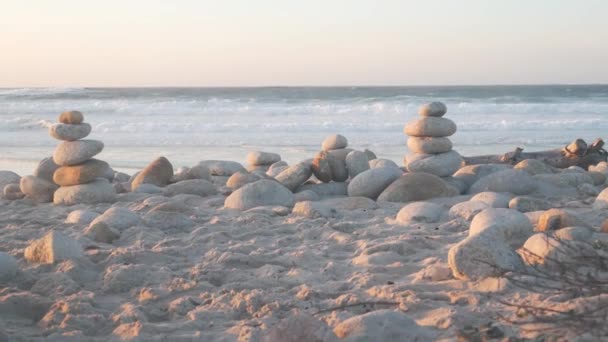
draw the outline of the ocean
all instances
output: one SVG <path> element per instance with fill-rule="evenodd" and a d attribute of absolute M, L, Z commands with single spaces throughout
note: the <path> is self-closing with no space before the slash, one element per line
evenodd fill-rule
<path fill-rule="evenodd" d="M 52 155 L 54 147 L 58 142 L 47 135 L 47 126 L 55 122 L 62 110 L 81 110 L 93 128 L 90 138 L 104 141 L 105 149 L 97 158 L 108 161 L 115 169 L 130 172 L 141 168 L 158 156 L 165 155 L 176 167 L 193 165 L 204 159 L 223 159 L 243 162 L 249 150 L 262 150 L 280 153 L 288 163 L 310 158 L 317 152 L 324 137 L 335 132 L 346 135 L 352 148 L 373 150 L 379 157 L 392 159 L 400 164 L 407 149 L 402 126 L 417 117 L 417 109 L 421 104 L 432 101 L 443 101 L 449 107 L 446 116 L 456 122 L 459 131 L 451 137 L 455 149 L 463 155 L 473 155 L 508 152 L 519 146 L 528 151 L 534 151 L 561 147 L 577 137 L 590 141 L 603 136 L 608 126 L 608 85 L 540 85 L 536 86 L 425 86 L 389 87 L 270 87 L 248 88 L 24 88 L 0 89 L 0 169 L 13 170 L 23 175 L 31 173 L 39 160 Z"/>

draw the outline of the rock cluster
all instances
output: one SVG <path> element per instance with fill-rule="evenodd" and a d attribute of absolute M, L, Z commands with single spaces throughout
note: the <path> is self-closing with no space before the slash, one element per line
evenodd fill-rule
<path fill-rule="evenodd" d="M 53 202 L 57 204 L 71 205 L 79 203 L 90 203 L 109 202 L 113 200 L 115 195 L 114 189 L 107 180 L 103 177 L 111 171 L 108 163 L 92 158 L 101 152 L 104 146 L 103 142 L 95 140 L 84 140 L 91 131 L 91 126 L 85 122 L 83 114 L 77 111 L 69 111 L 61 114 L 57 123 L 49 126 L 49 134 L 54 138 L 62 141 L 55 149 L 52 160 L 58 167 L 53 173 L 52 181 L 61 187 L 54 193 Z"/>
<path fill-rule="evenodd" d="M 463 163 L 463 159 L 457 152 L 452 150 L 452 143 L 448 137 L 454 134 L 457 128 L 455 123 L 451 120 L 443 117 L 447 111 L 446 106 L 440 102 L 433 102 L 420 107 L 419 112 L 420 118 L 407 124 L 404 129 L 404 133 L 409 136 L 407 143 L 408 148 L 412 153 L 406 157 L 405 164 L 406 168 L 411 172 L 425 172 L 433 174 L 440 177 L 446 177 L 451 175 L 459 169 Z"/>

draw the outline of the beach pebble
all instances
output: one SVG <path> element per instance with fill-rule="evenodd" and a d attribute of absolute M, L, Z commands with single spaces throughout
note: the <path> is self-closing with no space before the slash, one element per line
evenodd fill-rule
<path fill-rule="evenodd" d="M 550 174 L 554 173 L 553 168 L 547 164 L 541 161 L 534 159 L 527 159 L 517 163 L 514 167 L 514 169 L 519 169 L 527 172 L 532 175 L 543 174 Z"/>
<path fill-rule="evenodd" d="M 49 126 L 48 131 L 50 136 L 56 139 L 64 141 L 73 141 L 82 139 L 89 135 L 91 131 L 91 127 L 89 123 L 73 124 L 69 124 L 57 123 Z"/>
<path fill-rule="evenodd" d="M 341 182 L 332 182 L 330 183 L 308 184 L 304 184 L 296 189 L 296 192 L 301 192 L 310 190 L 316 193 L 320 197 L 346 196 L 347 194 L 347 183 Z"/>
<path fill-rule="evenodd" d="M 53 182 L 53 177 L 54 173 L 60 166 L 53 161 L 53 157 L 48 157 L 43 159 L 39 162 L 34 170 L 33 175 L 40 178 L 44 179 L 50 182 Z"/>
<path fill-rule="evenodd" d="M 297 187 L 301 185 L 309 179 L 312 175 L 312 171 L 311 164 L 304 162 L 299 163 L 289 167 L 274 178 L 288 189 L 294 191 Z"/>
<path fill-rule="evenodd" d="M 240 171 L 235 173 L 227 179 L 226 186 L 231 189 L 235 190 L 245 185 L 246 184 L 254 182 L 261 179 L 260 177 L 254 174 Z"/>
<path fill-rule="evenodd" d="M 173 176 L 173 167 L 167 158 L 163 157 L 159 157 L 143 169 L 134 179 L 132 183 L 131 187 L 133 191 L 137 189 L 141 184 L 152 184 L 157 186 L 162 187 L 166 186 L 170 181 Z"/>
<path fill-rule="evenodd" d="M 480 192 L 472 197 L 470 201 L 478 201 L 483 202 L 494 208 L 508 208 L 510 200 L 513 198 L 513 195 L 507 193 L 487 192 Z"/>
<path fill-rule="evenodd" d="M 98 222 L 92 224 L 85 230 L 83 234 L 87 237 L 96 242 L 111 244 L 114 241 L 120 238 L 120 234 L 116 231 L 111 228 L 103 222 Z"/>
<path fill-rule="evenodd" d="M 210 182 L 206 180 L 202 179 L 193 179 L 191 180 L 186 180 L 182 181 L 166 186 L 163 190 L 163 195 L 170 197 L 180 194 L 187 194 L 196 195 L 201 197 L 205 197 L 209 196 L 216 195 L 218 192 L 215 186 Z"/>
<path fill-rule="evenodd" d="M 513 168 L 509 165 L 501 164 L 482 164 L 478 165 L 467 165 L 461 168 L 453 174 L 454 178 L 462 181 L 469 187 L 475 183 L 479 179 L 493 173 L 510 169 Z"/>
<path fill-rule="evenodd" d="M 542 213 L 539 218 L 538 222 L 536 226 L 536 230 L 540 232 L 545 232 L 557 230 L 562 228 L 575 226 L 582 227 L 590 227 L 590 225 L 583 220 L 577 215 L 573 212 L 569 211 L 565 209 L 557 209 L 553 208 L 546 211 Z"/>
<path fill-rule="evenodd" d="M 257 151 L 252 151 L 247 154 L 246 159 L 248 165 L 257 166 L 266 166 L 271 165 L 281 160 L 281 156 L 277 153 Z"/>
<path fill-rule="evenodd" d="M 322 143 L 321 148 L 324 151 L 328 151 L 332 150 L 343 149 L 347 147 L 348 143 L 347 138 L 339 134 L 329 135 Z"/>
<path fill-rule="evenodd" d="M 499 276 L 508 271 L 514 271 L 522 269 L 523 265 L 520 256 L 516 253 L 505 243 L 499 239 L 494 238 L 491 234 L 476 234 L 469 237 L 450 248 L 448 255 L 448 263 L 455 278 L 463 280 L 470 280 L 474 281 L 486 278 Z"/>
<path fill-rule="evenodd" d="M 9 254 L 4 252 L 0 252 L 0 281 L 4 281 L 13 279 L 16 275 L 18 271 L 18 265 L 17 261 L 14 257 Z"/>
<path fill-rule="evenodd" d="M 104 223 L 110 228 L 114 229 L 120 232 L 125 230 L 140 223 L 140 219 L 139 215 L 130 210 L 126 208 L 120 207 L 111 207 L 102 214 L 96 217 L 90 224 L 90 227 L 98 223 Z"/>
<path fill-rule="evenodd" d="M 406 167 L 411 172 L 424 172 L 433 174 L 440 177 L 450 176 L 460 169 L 464 162 L 461 156 L 455 151 L 450 151 L 450 152 L 435 154 L 416 154 L 408 155 Z"/>
<path fill-rule="evenodd" d="M 109 165 L 104 161 L 95 159 L 91 159 L 81 164 L 70 166 L 64 166 L 60 167 L 54 172 L 53 179 L 54 183 L 61 186 L 67 186 L 90 183 L 97 178 L 103 177 L 110 169 Z"/>
<path fill-rule="evenodd" d="M 359 151 L 352 151 L 347 154 L 345 159 L 346 167 L 348 174 L 351 179 L 363 172 L 370 169 L 368 157 L 363 152 Z"/>
<path fill-rule="evenodd" d="M 299 192 L 295 193 L 295 202 L 306 201 L 317 201 L 321 198 L 320 197 L 317 193 L 311 190 L 306 190 Z"/>
<path fill-rule="evenodd" d="M 90 159 L 102 151 L 104 146 L 103 142 L 95 140 L 80 140 L 76 141 L 64 141 L 59 144 L 54 151 L 53 158 L 54 163 L 61 166 L 67 166 L 80 164 Z"/>
<path fill-rule="evenodd" d="M 447 108 L 445 104 L 441 102 L 433 102 L 425 104 L 424 104 L 420 106 L 418 110 L 418 114 L 421 116 L 440 117 L 444 116 L 447 112 Z"/>
<path fill-rule="evenodd" d="M 20 183 L 20 191 L 33 201 L 39 203 L 52 202 L 53 200 L 54 194 L 57 189 L 57 185 L 53 183 L 40 178 L 35 177 L 30 175 L 21 178 Z"/>
<path fill-rule="evenodd" d="M 21 199 L 25 197 L 25 194 L 21 192 L 20 185 L 21 184 L 7 184 L 4 188 L 2 194 L 0 197 L 9 200 L 17 200 Z"/>
<path fill-rule="evenodd" d="M 422 223 L 435 223 L 439 221 L 445 211 L 443 207 L 437 204 L 428 202 L 413 202 L 403 207 L 398 213 L 396 217 L 396 221 L 401 224 Z"/>
<path fill-rule="evenodd" d="M 279 205 L 288 207 L 292 207 L 295 201 L 293 193 L 288 189 L 276 181 L 263 179 L 246 185 L 237 190 L 225 199 L 224 207 L 241 210 L 246 210 L 260 206 Z"/>
<path fill-rule="evenodd" d="M 441 137 L 412 137 L 414 136 L 408 138 L 407 143 L 409 150 L 414 153 L 427 154 L 435 154 L 448 152 L 452 150 L 452 143 L 449 138 Z"/>
<path fill-rule="evenodd" d="M 319 202 L 303 201 L 295 203 L 292 213 L 296 215 L 311 219 L 320 218 L 328 218 L 333 217 L 337 214 L 335 209 L 324 205 Z"/>
<path fill-rule="evenodd" d="M 4 187 L 10 184 L 19 184 L 20 182 L 21 177 L 16 173 L 11 171 L 4 170 L 0 170 L 0 189 L 4 189 Z"/>
<path fill-rule="evenodd" d="M 397 202 L 423 201 L 431 198 L 448 196 L 450 192 L 446 184 L 437 176 L 427 173 L 419 172 L 421 173 L 408 173 L 404 174 L 394 181 L 387 187 L 383 191 L 378 197 L 378 201 Z M 380 169 L 371 169 L 375 171 Z"/>
<path fill-rule="evenodd" d="M 482 235 L 487 235 L 489 238 L 497 240 L 507 245 L 512 249 L 520 248 L 524 243 L 533 233 L 533 227 L 527 216 L 515 210 L 499 208 L 489 208 L 482 211 L 475 216 L 472 221 L 469 230 L 469 236 Z"/>
<path fill-rule="evenodd" d="M 331 167 L 330 159 L 335 158 L 335 157 L 324 151 L 320 151 L 322 152 L 317 153 L 314 158 L 311 166 L 314 176 L 322 182 L 329 183 L 333 178 Z"/>
<path fill-rule="evenodd" d="M 452 135 L 456 132 L 457 128 L 456 124 L 450 119 L 439 117 L 423 117 L 407 124 L 404 128 L 404 133 L 409 136 L 420 137 L 447 137 Z"/>
<path fill-rule="evenodd" d="M 349 318 L 337 324 L 334 329 L 334 333 L 342 340 L 352 342 L 375 341 L 428 341 L 433 340 L 433 336 L 428 328 L 420 326 L 403 312 L 384 309 L 385 310 L 378 310 Z"/>
<path fill-rule="evenodd" d="M 58 122 L 66 124 L 80 124 L 84 121 L 84 117 L 82 113 L 79 111 L 65 111 L 60 114 L 58 118 Z"/>
<path fill-rule="evenodd" d="M 82 258 L 84 255 L 81 245 L 74 239 L 57 231 L 51 231 L 41 238 L 32 242 L 24 251 L 24 258 L 29 262 L 43 264 L 52 264 L 59 261 L 65 260 Z"/>
<path fill-rule="evenodd" d="M 378 158 L 374 159 L 370 159 L 369 161 L 369 165 L 371 169 L 382 168 L 390 167 L 398 169 L 400 169 L 398 165 L 393 161 L 388 159 Z"/>
<path fill-rule="evenodd" d="M 247 171 L 240 163 L 232 161 L 210 160 L 205 160 L 198 163 L 200 164 L 197 165 L 201 165 L 206 166 L 212 176 L 224 176 L 228 177 L 237 172 L 241 171 L 245 172 Z"/>
<path fill-rule="evenodd" d="M 372 210 L 378 208 L 378 204 L 374 200 L 364 197 L 334 197 L 320 200 L 319 202 L 320 204 L 334 209 L 341 210 L 357 210 L 361 209 L 366 210 Z"/>
<path fill-rule="evenodd" d="M 509 204 L 509 208 L 522 212 L 529 212 L 545 210 L 551 208 L 551 203 L 543 199 L 525 196 L 517 196 L 510 200 Z"/>
<path fill-rule="evenodd" d="M 502 171 L 495 172 L 481 178 L 470 187 L 468 192 L 471 194 L 488 191 L 508 193 L 511 193 L 515 195 L 525 195 L 534 192 L 538 186 L 536 180 L 531 175 L 524 171 L 520 170 L 504 170 Z"/>
<path fill-rule="evenodd" d="M 329 164 L 331 170 L 332 180 L 336 182 L 343 182 L 347 180 L 349 176 L 349 173 L 347 169 L 345 160 L 348 153 L 353 152 L 350 150 L 345 150 L 334 150 L 327 152 L 329 156 L 328 160 Z"/>
<path fill-rule="evenodd" d="M 79 209 L 81 210 L 76 210 L 69 213 L 64 223 L 75 224 L 89 225 L 96 217 L 100 216 L 100 214 L 96 212 L 89 210 L 83 209 Z"/>
<path fill-rule="evenodd" d="M 489 205 L 483 202 L 478 201 L 474 201 L 470 201 L 462 202 L 455 205 L 450 208 L 449 213 L 449 218 L 452 219 L 461 218 L 464 220 L 469 221 L 473 219 L 478 213 L 485 209 L 489 208 Z"/>
<path fill-rule="evenodd" d="M 54 204 L 61 205 L 88 204 L 105 203 L 113 202 L 116 198 L 116 194 L 111 184 L 105 179 L 99 178 L 92 182 L 87 184 L 61 187 L 55 192 L 53 200 Z"/>
<path fill-rule="evenodd" d="M 382 168 L 376 168 L 365 171 L 359 174 L 349 182 L 347 190 L 349 196 L 357 196 L 366 197 L 371 199 L 375 199 L 390 185 L 401 176 L 402 172 L 400 169 L 391 167 L 386 167 Z"/>
<path fill-rule="evenodd" d="M 268 330 L 268 334 L 260 342 L 337 342 L 338 340 L 328 325 L 308 314 L 302 312 L 298 312 L 280 321 Z"/>

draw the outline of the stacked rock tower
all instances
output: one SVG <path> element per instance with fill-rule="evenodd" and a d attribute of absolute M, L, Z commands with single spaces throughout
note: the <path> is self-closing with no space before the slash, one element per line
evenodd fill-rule
<path fill-rule="evenodd" d="M 451 120 L 443 117 L 447 111 L 447 107 L 442 102 L 434 102 L 420 106 L 418 113 L 422 117 L 407 124 L 404 129 L 404 133 L 409 136 L 407 145 L 412 154 L 406 156 L 405 161 L 405 165 L 409 172 L 424 172 L 433 174 L 440 177 L 445 177 L 450 176 L 462 166 L 463 160 L 459 153 L 452 149 L 452 143 L 448 137 L 454 134 L 457 129 L 456 124 Z"/>
<path fill-rule="evenodd" d="M 112 186 L 104 176 L 108 175 L 111 170 L 107 162 L 91 158 L 103 150 L 103 142 L 95 140 L 81 140 L 90 134 L 91 130 L 90 124 L 84 122 L 84 115 L 78 111 L 68 111 L 61 114 L 58 119 L 59 123 L 54 124 L 49 127 L 49 134 L 54 138 L 62 141 L 56 148 L 53 155 L 53 162 L 59 166 L 53 174 L 53 182 L 61 187 L 54 194 L 54 203 L 69 205 L 80 203 L 89 203 L 108 202 L 114 199 L 115 193 Z"/>

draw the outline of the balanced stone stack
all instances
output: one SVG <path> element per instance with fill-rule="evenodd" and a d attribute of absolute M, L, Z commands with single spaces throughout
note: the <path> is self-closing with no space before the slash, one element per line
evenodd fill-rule
<path fill-rule="evenodd" d="M 62 141 L 56 148 L 53 155 L 53 162 L 59 166 L 53 174 L 53 182 L 61 187 L 55 192 L 53 202 L 57 204 L 71 205 L 81 203 L 90 204 L 104 202 L 110 202 L 114 200 L 115 194 L 113 187 L 104 176 L 108 174 L 111 170 L 107 162 L 91 158 L 101 152 L 104 146 L 103 142 L 95 140 L 81 140 L 91 133 L 91 126 L 84 122 L 83 113 L 76 111 L 69 111 L 61 114 L 58 119 L 59 123 L 54 124 L 49 127 L 49 134 L 54 138 Z"/>
<path fill-rule="evenodd" d="M 451 120 L 443 117 L 447 111 L 447 107 L 442 102 L 433 102 L 422 106 L 419 110 L 420 119 L 407 124 L 404 129 L 404 133 L 409 136 L 407 143 L 408 148 L 412 153 L 406 157 L 405 165 L 409 172 L 424 172 L 433 174 L 440 177 L 445 177 L 450 176 L 460 168 L 463 164 L 463 159 L 457 152 L 452 150 L 452 143 L 448 137 L 454 134 L 457 129 L 456 124 Z"/>

